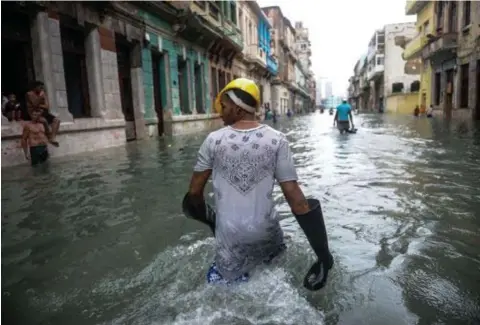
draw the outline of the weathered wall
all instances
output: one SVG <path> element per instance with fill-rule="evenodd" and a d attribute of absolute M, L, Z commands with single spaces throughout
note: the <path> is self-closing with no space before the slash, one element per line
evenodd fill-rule
<path fill-rule="evenodd" d="M 389 95 L 386 100 L 386 112 L 405 114 L 413 114 L 414 109 L 417 104 L 418 97 L 418 93 L 411 93 L 407 94 L 401 94 Z"/>
<path fill-rule="evenodd" d="M 406 61 L 402 58 L 403 48 L 395 44 L 395 37 L 405 36 L 407 38 L 413 38 L 416 34 L 415 23 L 392 24 L 385 26 L 385 52 L 384 63 L 385 67 L 384 74 L 384 98 L 392 93 L 392 83 L 403 82 L 405 91 L 409 91 L 411 83 L 417 80 L 420 80 L 420 75 L 409 75 L 405 73 L 405 69 Z"/>
<path fill-rule="evenodd" d="M 175 124 L 197 118 L 202 121 L 207 117 L 213 117 L 211 110 L 210 65 L 205 53 L 204 49 L 194 46 L 186 41 L 175 36 L 170 25 L 158 17 L 148 12 L 142 11 L 138 13 L 148 22 L 147 32 L 150 38 L 150 48 L 146 47 L 142 51 L 143 73 L 143 78 L 145 101 L 145 117 L 149 124 L 155 124 L 157 120 L 155 109 L 153 81 L 152 52 L 152 48 L 164 55 L 160 61 L 159 73 L 164 79 L 160 81 L 160 87 L 163 110 L 163 119 L 165 124 Z M 192 114 L 183 114 L 180 107 L 180 99 L 177 57 L 185 58 L 187 62 L 188 88 L 188 102 Z M 196 102 L 194 68 L 196 63 L 201 65 L 202 81 L 202 95 L 203 107 L 196 107 L 201 104 Z M 173 132 L 173 135 L 179 129 L 175 126 L 171 126 L 166 125 L 166 133 Z M 203 109 L 206 114 L 196 114 Z"/>

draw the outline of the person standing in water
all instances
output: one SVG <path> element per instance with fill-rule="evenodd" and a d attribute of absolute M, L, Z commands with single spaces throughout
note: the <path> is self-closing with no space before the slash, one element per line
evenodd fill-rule
<path fill-rule="evenodd" d="M 350 122 L 352 130 L 354 127 L 352 111 L 351 106 L 348 104 L 346 99 L 343 99 L 341 104 L 336 108 L 336 112 L 334 118 L 334 126 L 336 125 L 338 130 L 342 133 L 347 132 L 350 128 Z"/>
<path fill-rule="evenodd" d="M 41 81 L 37 81 L 33 83 L 30 91 L 27 92 L 26 98 L 28 114 L 31 116 L 31 112 L 35 109 L 40 109 L 42 113 L 40 120 L 45 125 L 45 131 L 51 144 L 57 147 L 60 145 L 56 140 L 56 136 L 59 129 L 60 124 L 60 120 L 55 116 L 50 113 L 50 108 L 48 99 L 44 89 L 44 85 Z M 51 125 L 51 132 L 49 126 L 49 125 Z"/>
<path fill-rule="evenodd" d="M 278 214 L 274 206 L 273 189 L 275 181 L 279 183 L 287 202 L 317 255 L 318 260 L 310 270 L 303 285 L 312 290 L 317 290 L 325 285 L 328 273 L 333 264 L 333 258 L 329 251 L 324 222 L 319 200 L 306 199 L 298 183 L 298 178 L 288 140 L 284 134 L 266 125 L 256 121 L 255 114 L 260 105 L 260 96 L 258 87 L 252 80 L 241 78 L 232 81 L 220 92 L 215 102 L 215 107 L 221 114 L 225 127 L 209 134 L 200 148 L 188 191 L 183 200 L 183 210 L 187 216 L 198 220 L 210 226 L 216 238 L 215 258 L 207 273 L 207 282 L 212 283 L 229 283 L 248 280 L 250 272 L 261 263 L 267 263 L 285 250 L 284 237 L 278 218 Z M 215 209 L 204 202 L 204 188 L 212 175 Z"/>
<path fill-rule="evenodd" d="M 23 128 L 23 132 L 21 142 L 24 153 L 26 159 L 31 161 L 31 165 L 34 166 L 44 162 L 48 160 L 49 156 L 47 145 L 49 141 L 46 133 L 44 124 L 41 120 L 42 110 L 38 108 L 31 110 L 31 121 L 26 123 Z"/>

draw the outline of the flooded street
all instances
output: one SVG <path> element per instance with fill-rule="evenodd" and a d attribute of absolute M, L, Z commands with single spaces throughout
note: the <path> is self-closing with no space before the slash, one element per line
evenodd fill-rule
<path fill-rule="evenodd" d="M 132 143 L 120 148 L 54 161 L 44 170 L 31 170 L 28 166 L 2 169 L 2 319 L 7 324 L 59 324 L 79 325 L 102 324 L 215 324 L 219 325 L 242 324 L 438 325 L 480 324 L 480 135 L 464 124 L 445 125 L 442 121 L 405 117 L 370 115 L 355 116 L 358 134 L 341 136 L 332 126 L 332 116 L 316 113 L 276 124 L 290 139 L 303 189 L 307 196 L 319 198 L 323 206 L 331 249 L 336 262 L 326 287 L 319 292 L 309 292 L 302 287 L 303 278 L 315 256 L 277 186 L 274 191 L 289 249 L 272 266 L 258 269 L 247 284 L 230 288 L 206 285 L 206 272 L 214 256 L 214 241 L 206 227 L 184 217 L 181 212 L 181 201 L 186 191 L 198 148 L 206 134 Z"/>

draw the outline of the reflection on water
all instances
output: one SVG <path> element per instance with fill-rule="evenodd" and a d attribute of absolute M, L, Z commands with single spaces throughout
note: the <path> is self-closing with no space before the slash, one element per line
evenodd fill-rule
<path fill-rule="evenodd" d="M 314 114 L 279 123 L 276 127 L 288 134 L 305 193 L 322 201 L 332 249 L 336 262 L 327 287 L 315 294 L 302 289 L 302 279 L 313 258 L 313 253 L 290 213 L 279 189 L 275 193 L 289 249 L 269 267 L 256 270 L 249 284 L 231 288 L 205 285 L 205 273 L 213 257 L 213 239 L 206 228 L 181 216 L 180 202 L 188 183 L 197 149 L 205 135 L 200 135 L 141 142 L 97 153 L 55 161 L 41 171 L 20 167 L 2 170 L 2 319 L 10 324 L 338 324 L 346 325 L 449 324 L 473 324 L 480 313 L 480 218 L 478 207 L 480 199 L 480 145 L 478 129 L 466 124 L 445 123 L 441 121 L 376 115 L 356 116 L 357 135 L 340 135 L 331 126 L 332 118 L 327 115 Z"/>

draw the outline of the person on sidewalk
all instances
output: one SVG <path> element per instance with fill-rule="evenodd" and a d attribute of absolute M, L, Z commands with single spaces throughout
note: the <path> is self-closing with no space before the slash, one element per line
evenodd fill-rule
<path fill-rule="evenodd" d="M 334 118 L 334 126 L 336 125 L 338 130 L 342 134 L 349 131 L 350 129 L 354 129 L 353 117 L 352 112 L 351 106 L 348 104 L 346 99 L 343 99 L 341 104 L 336 108 L 336 112 Z M 350 122 L 351 124 L 351 128 L 350 127 Z"/>
<path fill-rule="evenodd" d="M 31 161 L 31 165 L 34 166 L 43 163 L 48 160 L 49 156 L 47 145 L 49 142 L 47 135 L 46 136 L 45 126 L 41 119 L 42 115 L 42 109 L 38 108 L 34 108 L 30 113 L 31 121 L 27 122 L 23 127 L 23 132 L 21 142 L 24 153 L 26 159 Z"/>
<path fill-rule="evenodd" d="M 299 185 L 293 157 L 285 134 L 255 120 L 255 113 L 260 105 L 260 95 L 258 87 L 252 80 L 241 78 L 232 81 L 219 93 L 215 102 L 216 111 L 220 112 L 226 127 L 209 134 L 200 148 L 188 191 L 184 198 L 182 205 L 186 216 L 200 221 L 210 226 L 216 240 L 216 251 L 215 258 L 207 273 L 207 282 L 229 284 L 248 280 L 250 274 L 259 264 L 268 263 L 285 250 L 284 236 L 278 220 L 278 214 L 274 206 L 273 189 L 275 181 L 279 183 L 287 202 L 318 257 L 318 261 L 312 267 L 306 277 L 304 284 L 308 289 L 317 290 L 325 285 L 328 273 L 333 264 L 333 258 L 329 252 L 326 232 L 319 200 L 306 199 Z M 215 209 L 206 204 L 204 198 L 204 189 L 211 175 L 213 184 Z"/>
<path fill-rule="evenodd" d="M 50 113 L 49 101 L 45 92 L 43 83 L 39 81 L 35 81 L 30 88 L 30 91 L 27 92 L 26 99 L 28 113 L 31 118 L 32 111 L 35 109 L 41 109 L 42 113 L 40 120 L 44 124 L 46 133 L 51 144 L 57 147 L 60 145 L 56 140 L 56 136 L 58 132 L 60 125 L 60 121 L 57 117 Z M 49 127 L 49 126 L 51 126 L 51 131 Z"/>
<path fill-rule="evenodd" d="M 426 117 L 429 118 L 433 117 L 433 105 L 430 105 L 428 109 L 426 111 Z"/>

